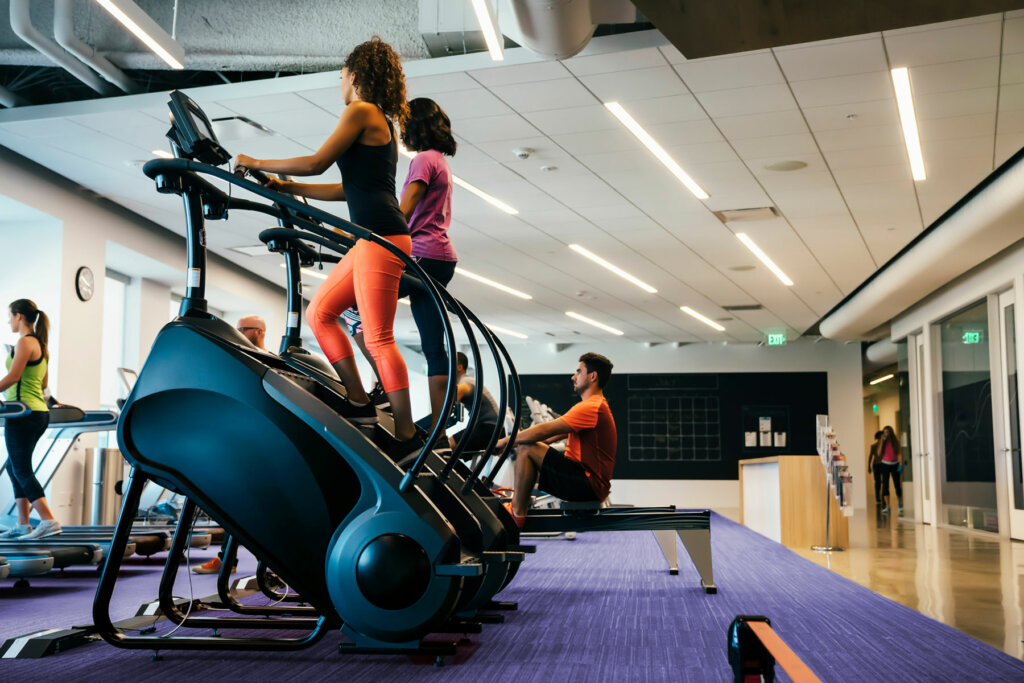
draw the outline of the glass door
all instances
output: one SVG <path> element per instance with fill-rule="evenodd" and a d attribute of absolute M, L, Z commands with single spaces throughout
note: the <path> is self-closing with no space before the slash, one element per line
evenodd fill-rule
<path fill-rule="evenodd" d="M 909 336 L 906 346 L 900 345 L 899 364 L 901 409 L 905 400 L 908 407 L 905 412 L 909 418 L 900 436 L 904 458 L 904 480 L 907 484 L 904 494 L 904 507 L 903 516 L 931 524 L 934 520 L 934 471 L 928 447 L 927 423 L 924 418 L 926 413 L 927 379 L 926 348 L 923 333 Z M 907 387 L 903 386 L 904 365 L 906 369 Z"/>
<path fill-rule="evenodd" d="M 941 429 L 943 452 L 941 486 L 942 521 L 950 525 L 998 532 L 997 491 L 995 473 L 995 450 L 993 426 L 993 405 L 989 341 L 988 300 L 982 300 L 943 320 L 940 327 L 941 347 Z"/>
<path fill-rule="evenodd" d="M 1021 408 L 1019 398 L 1019 380 L 1017 369 L 1016 319 L 1014 293 L 1010 291 L 999 295 L 1001 372 L 1002 376 L 1001 406 L 1003 421 L 1001 452 L 1006 462 L 1010 519 L 1010 534 L 1013 538 L 1024 539 L 1024 464 L 1022 460 L 1020 427 L 1021 423 Z"/>

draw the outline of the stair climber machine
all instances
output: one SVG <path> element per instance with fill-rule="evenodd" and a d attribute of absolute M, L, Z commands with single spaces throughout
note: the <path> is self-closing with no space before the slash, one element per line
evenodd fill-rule
<path fill-rule="evenodd" d="M 425 446 L 415 457 L 399 464 L 385 453 L 393 440 L 388 419 L 366 432 L 345 418 L 353 409 L 334 373 L 303 351 L 276 355 L 253 347 L 233 326 L 207 312 L 205 220 L 226 218 L 228 209 L 268 213 L 314 242 L 334 249 L 336 228 L 379 244 L 399 256 L 432 297 L 445 323 L 448 348 L 454 350 L 454 333 L 444 309 L 451 308 L 467 327 L 472 315 L 425 276 L 412 259 L 367 230 L 220 168 L 231 156 L 218 144 L 207 115 L 183 93 L 173 92 L 169 103 L 173 124 L 168 136 L 177 159 L 148 161 L 144 169 L 162 193 L 181 195 L 186 215 L 188 281 L 178 317 L 161 330 L 126 402 L 118 426 L 118 445 L 132 467 L 112 545 L 95 598 L 93 612 L 97 631 L 108 643 L 138 649 L 289 650 L 313 645 L 330 629 L 340 628 L 351 641 L 341 651 L 368 653 L 431 653 L 441 657 L 454 652 L 452 645 L 423 644 L 424 635 L 443 630 L 457 612 L 476 610 L 509 581 L 523 555 L 515 530 L 476 472 L 456 472 L 456 453 L 444 457 Z M 234 636 L 131 636 L 113 626 L 109 606 L 140 496 L 149 480 L 187 498 L 169 557 L 178 557 L 186 542 L 181 536 L 200 506 L 315 610 L 315 618 L 292 618 L 309 631 L 295 638 Z M 182 626 L 206 628 L 289 628 L 285 619 L 246 617 L 199 618 L 185 616 Z M 272 205 L 230 197 L 202 176 L 210 176 L 272 201 Z M 446 398 L 449 408 L 455 399 L 455 367 L 450 368 Z M 493 335 L 480 325 L 497 358 L 507 356 Z M 427 438 L 428 445 L 437 439 L 440 423 Z"/>

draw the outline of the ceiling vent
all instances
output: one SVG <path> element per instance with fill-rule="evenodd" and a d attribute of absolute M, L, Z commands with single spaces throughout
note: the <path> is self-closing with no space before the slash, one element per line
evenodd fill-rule
<path fill-rule="evenodd" d="M 761 207 L 759 208 L 749 208 L 730 210 L 717 211 L 713 213 L 721 222 L 725 223 L 747 221 L 751 221 L 768 220 L 780 217 L 781 214 L 776 207 Z"/>
<path fill-rule="evenodd" d="M 760 304 L 744 304 L 740 305 L 728 305 L 720 307 L 724 310 L 732 312 L 745 311 L 751 311 L 762 310 L 763 306 Z"/>
<path fill-rule="evenodd" d="M 265 256 L 272 253 L 265 244 L 259 244 L 261 245 L 247 246 L 229 247 L 230 250 L 235 252 L 254 257 Z"/>

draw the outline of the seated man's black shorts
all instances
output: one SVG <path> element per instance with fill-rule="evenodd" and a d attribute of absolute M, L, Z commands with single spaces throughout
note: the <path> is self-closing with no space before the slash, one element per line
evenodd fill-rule
<path fill-rule="evenodd" d="M 562 500 L 573 502 L 583 502 L 598 501 L 597 497 L 590 484 L 584 469 L 580 463 L 567 457 L 559 451 L 548 447 L 540 469 L 537 487 L 541 490 Z"/>
<path fill-rule="evenodd" d="M 475 428 L 466 445 L 465 450 L 469 452 L 476 451 L 480 451 L 486 448 L 496 426 L 492 423 L 480 423 Z M 461 430 L 452 436 L 457 445 L 466 437 L 466 430 Z M 504 427 L 499 431 L 499 438 L 505 436 Z"/>

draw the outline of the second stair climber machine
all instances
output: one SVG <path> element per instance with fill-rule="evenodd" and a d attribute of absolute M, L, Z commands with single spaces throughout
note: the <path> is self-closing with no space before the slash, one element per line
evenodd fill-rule
<path fill-rule="evenodd" d="M 454 350 L 454 334 L 443 310 L 446 303 L 464 322 L 470 314 L 439 290 L 411 259 L 369 231 L 215 167 L 231 159 L 215 138 L 210 121 L 195 103 L 178 91 L 170 96 L 173 127 L 168 136 L 178 159 L 150 161 L 145 168 L 160 192 L 181 195 L 185 207 L 188 254 L 187 289 L 177 318 L 162 328 L 124 406 L 118 426 L 118 442 L 132 469 L 109 557 L 98 588 L 93 611 L 98 632 L 111 644 L 134 649 L 295 649 L 313 644 L 330 629 L 341 628 L 352 641 L 349 652 L 432 652 L 420 639 L 444 626 L 457 611 L 474 611 L 509 581 L 524 551 L 496 501 L 467 504 L 468 493 L 484 501 L 479 472 L 453 474 L 457 452 L 445 458 L 426 448 L 402 466 L 387 455 L 386 422 L 368 434 L 344 417 L 352 412 L 341 385 L 298 371 L 292 361 L 255 348 L 234 327 L 208 312 L 205 297 L 205 218 L 224 218 L 228 206 L 278 215 L 283 206 L 300 222 L 316 221 L 378 243 L 402 258 L 432 296 L 444 321 L 449 348 Z M 151 480 L 182 495 L 203 509 L 317 611 L 308 634 L 297 638 L 262 638 L 243 636 L 131 636 L 114 627 L 108 611 L 123 552 L 144 486 Z M 228 197 L 199 174 L 213 176 L 275 202 L 275 207 Z M 504 540 L 486 545 L 480 524 Z M 306 227 L 327 241 L 333 232 L 310 223 Z M 454 402 L 454 375 L 450 372 L 446 403 Z M 486 590 L 480 588 L 491 564 L 497 569 Z M 483 328 L 497 359 L 500 343 Z M 255 619 L 236 619 L 237 628 L 255 627 Z M 441 429 L 438 424 L 426 441 L 432 444 Z"/>

